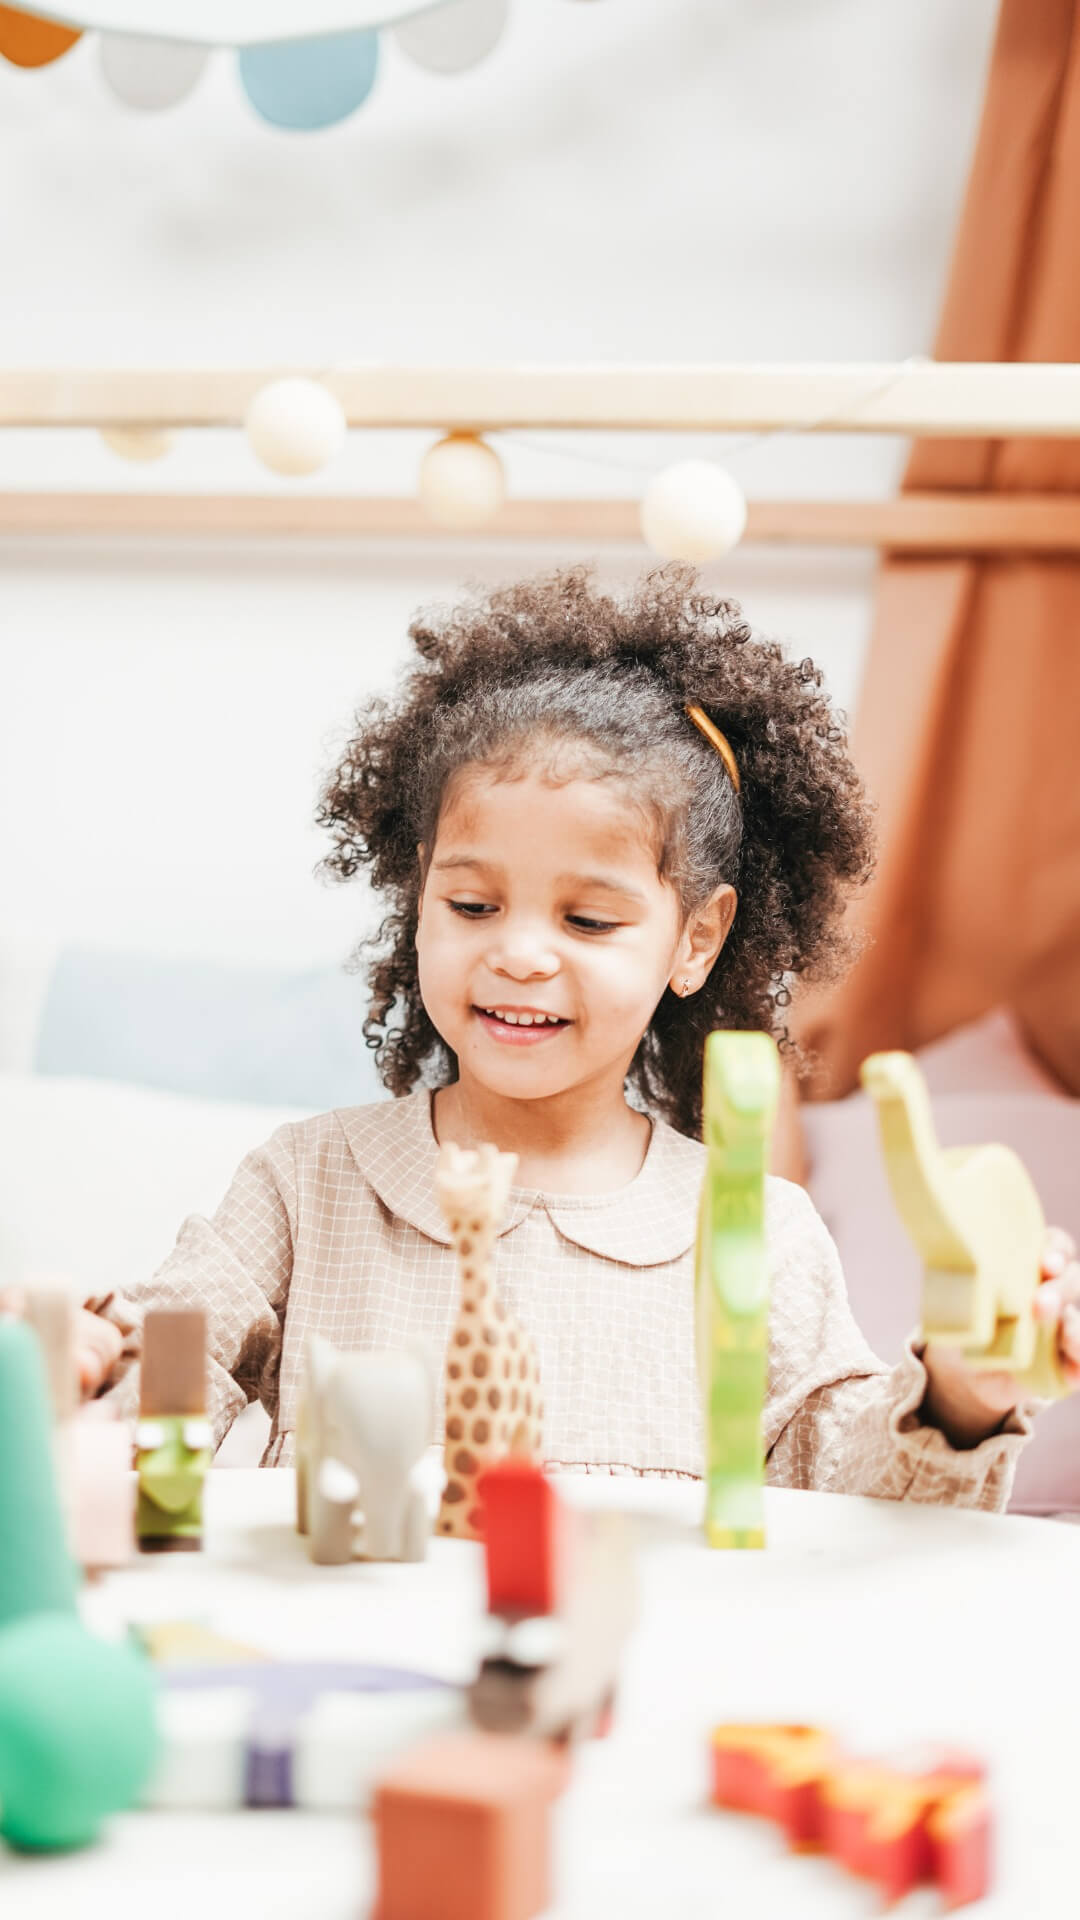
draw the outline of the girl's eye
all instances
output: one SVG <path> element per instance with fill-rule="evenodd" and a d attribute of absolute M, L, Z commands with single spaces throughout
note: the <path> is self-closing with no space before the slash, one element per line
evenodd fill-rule
<path fill-rule="evenodd" d="M 589 934 L 601 934 L 613 931 L 619 923 L 611 922 L 605 922 L 578 915 L 567 915 L 570 924 L 579 930 Z"/>
<path fill-rule="evenodd" d="M 495 908 L 487 903 L 475 902 L 466 902 L 450 900 L 447 902 L 451 911 L 464 917 L 477 918 L 494 911 Z"/>

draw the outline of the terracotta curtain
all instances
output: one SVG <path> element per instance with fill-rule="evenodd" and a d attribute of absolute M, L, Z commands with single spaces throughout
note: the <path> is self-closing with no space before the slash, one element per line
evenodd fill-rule
<path fill-rule="evenodd" d="M 822 1057 L 813 1093 L 827 1097 L 851 1089 L 862 1057 L 881 1046 L 917 1047 L 998 1004 L 1012 1005 L 1034 1049 L 1075 1094 L 1080 1094 L 1080 557 L 887 558 L 881 572 L 874 630 L 853 734 L 856 757 L 878 806 L 879 868 L 855 916 L 872 943 L 841 987 L 811 998 L 796 1010 L 799 1036 Z M 1080 0 L 1003 0 L 983 114 L 935 349 L 936 358 L 979 361 L 1080 360 Z M 1072 491 L 1080 487 L 1080 441 L 917 442 L 903 484 L 910 489 Z"/>

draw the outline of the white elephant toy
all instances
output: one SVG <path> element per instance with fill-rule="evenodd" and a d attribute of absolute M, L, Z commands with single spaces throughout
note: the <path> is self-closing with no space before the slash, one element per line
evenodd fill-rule
<path fill-rule="evenodd" d="M 308 1336 L 296 1434 L 297 1527 L 309 1540 L 311 1558 L 318 1564 L 343 1564 L 355 1558 L 413 1561 L 425 1558 L 431 1524 L 427 1501 L 413 1471 L 435 1437 L 435 1366 L 421 1349 L 341 1352 L 319 1334 Z"/>

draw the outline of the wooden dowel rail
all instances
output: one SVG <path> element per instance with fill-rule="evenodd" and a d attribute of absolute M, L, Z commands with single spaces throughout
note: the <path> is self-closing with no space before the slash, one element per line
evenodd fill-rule
<path fill-rule="evenodd" d="M 448 367 L 344 366 L 325 368 L 0 369 L 0 427 L 92 427 L 112 424 L 190 427 L 238 427 L 256 390 L 273 379 L 296 373 L 319 380 L 339 398 L 350 426 L 488 432 L 514 430 L 743 432 L 794 431 L 978 437 L 1080 435 L 1080 365 L 943 363 L 911 359 L 900 363 L 861 363 Z"/>
<path fill-rule="evenodd" d="M 433 525 L 416 499 L 315 493 L 222 494 L 143 492 L 114 493 L 37 491 L 0 493 L 0 535 L 43 535 L 350 538 L 379 539 L 551 541 L 588 544 L 641 543 L 637 502 L 624 499 L 511 499 L 486 526 L 469 535 L 453 534 Z M 980 495 L 912 493 L 888 501 L 760 500 L 751 502 L 743 545 L 759 543 L 864 547 L 923 553 L 1080 552 L 1080 499 L 1058 495 Z"/>

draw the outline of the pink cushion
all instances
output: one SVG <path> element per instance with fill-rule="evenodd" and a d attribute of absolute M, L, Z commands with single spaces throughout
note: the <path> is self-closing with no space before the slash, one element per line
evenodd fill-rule
<path fill-rule="evenodd" d="M 876 1118 L 867 1097 L 860 1093 L 841 1101 L 808 1105 L 802 1110 L 810 1165 L 810 1193 L 838 1245 L 854 1315 L 877 1353 L 891 1363 L 898 1359 L 904 1337 L 918 1321 L 921 1266 L 892 1205 L 878 1143 Z M 941 1143 L 947 1146 L 999 1141 L 1016 1149 L 1038 1187 L 1048 1222 L 1066 1228 L 1080 1242 L 1080 1101 L 1041 1091 L 972 1093 L 933 1091 L 932 1098 Z M 1011 1502 L 1012 1510 L 1041 1513 L 1080 1510 L 1080 1396 L 1076 1395 L 1040 1415 L 1035 1439 L 1025 1451 Z"/>

